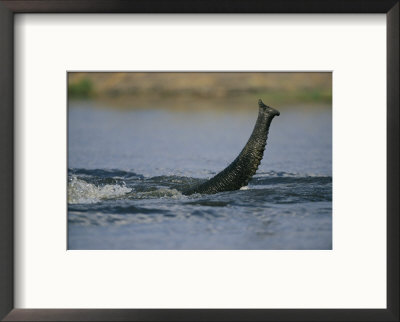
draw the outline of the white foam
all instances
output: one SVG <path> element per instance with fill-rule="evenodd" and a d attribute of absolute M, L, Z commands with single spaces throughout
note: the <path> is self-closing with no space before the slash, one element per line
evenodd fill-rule
<path fill-rule="evenodd" d="M 101 200 L 113 198 L 117 197 L 122 196 L 132 191 L 132 189 L 124 186 L 118 185 L 111 185 L 97 186 L 93 184 L 89 183 L 77 178 L 76 176 L 72 176 L 68 184 L 68 204 L 89 203 L 95 203 Z"/>

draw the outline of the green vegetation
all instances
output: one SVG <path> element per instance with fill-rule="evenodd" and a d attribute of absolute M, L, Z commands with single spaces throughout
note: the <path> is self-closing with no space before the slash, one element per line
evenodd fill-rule
<path fill-rule="evenodd" d="M 84 78 L 83 78 L 75 82 L 69 82 L 68 87 L 68 94 L 69 98 L 87 98 L 91 96 L 93 92 L 93 85 L 90 79 Z"/>
<path fill-rule="evenodd" d="M 290 92 L 276 90 L 274 91 L 259 93 L 255 96 L 264 98 L 264 100 L 270 102 L 271 105 L 282 104 L 286 105 L 297 104 L 319 104 L 330 105 L 332 101 L 332 95 L 331 91 L 318 90 L 308 89 L 297 90 L 289 91 Z"/>
<path fill-rule="evenodd" d="M 71 99 L 93 99 L 106 102 L 108 106 L 132 108 L 142 108 L 160 106 L 176 108 L 213 108 L 243 105 L 247 106 L 249 101 L 261 98 L 268 104 L 273 106 L 304 105 L 321 105 L 330 106 L 332 101 L 332 74 L 328 72 L 257 72 L 253 73 L 245 72 L 201 72 L 197 73 L 189 72 L 176 73 L 172 72 L 122 73 L 100 73 L 95 72 L 91 73 L 69 73 L 68 82 L 68 94 Z"/>

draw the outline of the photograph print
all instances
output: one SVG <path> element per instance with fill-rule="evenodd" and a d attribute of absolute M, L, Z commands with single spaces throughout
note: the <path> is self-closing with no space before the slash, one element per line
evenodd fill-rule
<path fill-rule="evenodd" d="M 332 72 L 91 72 L 79 71 L 67 73 L 68 105 L 67 234 L 68 250 L 332 250 Z"/>

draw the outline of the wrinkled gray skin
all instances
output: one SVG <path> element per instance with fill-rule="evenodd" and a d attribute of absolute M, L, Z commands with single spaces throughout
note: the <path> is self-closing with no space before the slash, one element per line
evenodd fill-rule
<path fill-rule="evenodd" d="M 260 98 L 258 101 L 259 109 L 258 117 L 252 133 L 246 145 L 236 159 L 226 168 L 209 180 L 199 185 L 187 189 L 182 192 L 185 195 L 190 195 L 195 193 L 208 194 L 212 194 L 220 192 L 237 190 L 247 185 L 249 181 L 256 172 L 263 156 L 269 129 L 272 119 L 281 114 L 277 110 L 265 105 Z"/>

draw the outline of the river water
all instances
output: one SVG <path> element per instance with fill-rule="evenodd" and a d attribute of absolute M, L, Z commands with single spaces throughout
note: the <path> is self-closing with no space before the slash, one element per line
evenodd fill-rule
<path fill-rule="evenodd" d="M 179 192 L 182 188 L 209 178 L 227 166 L 241 151 L 252 131 L 259 108 L 244 110 L 173 110 L 160 108 L 127 110 L 107 108 L 92 102 L 70 102 L 68 112 L 68 249 L 332 249 L 332 119 L 331 108 L 315 108 L 296 107 L 278 108 L 282 114 L 273 120 L 263 160 L 256 174 L 247 186 L 237 191 L 214 194 L 185 196 Z"/>

